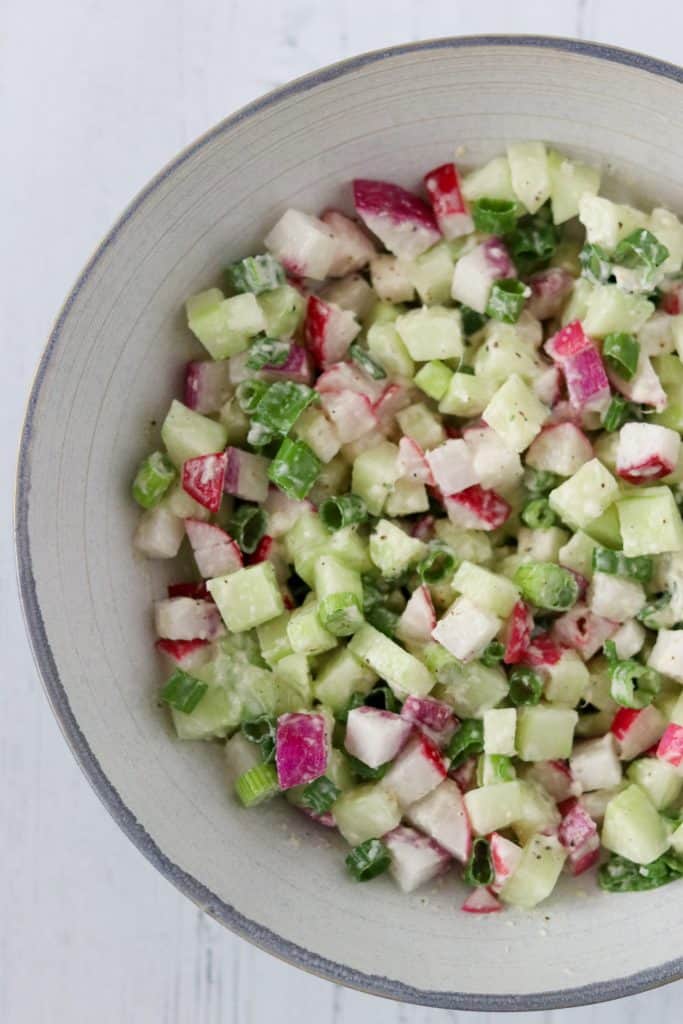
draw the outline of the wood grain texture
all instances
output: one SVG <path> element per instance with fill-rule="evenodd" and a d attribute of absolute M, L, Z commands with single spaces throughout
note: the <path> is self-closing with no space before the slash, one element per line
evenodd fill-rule
<path fill-rule="evenodd" d="M 683 17 L 668 0 L 654 0 L 646 6 L 623 0 L 568 0 L 564 4 L 486 0 L 478 4 L 429 0 L 339 0 L 332 6 L 309 0 L 142 0 L 69 0 L 67 4 L 4 2 L 0 47 L 0 119 L 5 135 L 0 215 L 5 240 L 0 277 L 1 336 L 6 386 L 0 421 L 6 440 L 0 455 L 0 480 L 9 499 L 13 486 L 15 442 L 33 369 L 59 303 L 90 251 L 130 197 L 176 151 L 226 113 L 276 85 L 316 67 L 363 50 L 440 35 L 485 32 L 534 32 L 599 39 L 677 60 Z M 398 1005 L 340 989 L 288 967 L 226 933 L 171 888 L 124 838 L 88 787 L 64 743 L 36 679 L 16 601 L 10 535 L 7 529 L 0 540 L 5 712 L 0 718 L 0 1021 L 10 1024 L 91 1024 L 232 1024 L 313 1020 L 326 1024 L 437 1024 L 441 1020 L 489 1022 L 489 1015 L 455 1014 Z M 516 1018 L 559 1024 L 642 1024 L 652 1016 L 667 1024 L 679 1020 L 683 984 L 616 1004 Z"/>

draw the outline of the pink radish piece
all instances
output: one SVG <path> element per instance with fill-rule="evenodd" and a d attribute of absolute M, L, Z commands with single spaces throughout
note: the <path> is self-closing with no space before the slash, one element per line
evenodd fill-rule
<path fill-rule="evenodd" d="M 551 358 L 561 364 L 568 358 L 592 346 L 592 340 L 585 334 L 580 320 L 574 320 L 565 326 L 548 340 L 544 346 L 545 350 Z"/>
<path fill-rule="evenodd" d="M 525 778 L 535 782 L 542 786 L 557 803 L 566 800 L 580 792 L 580 788 L 574 780 L 570 769 L 566 762 L 559 760 L 538 761 L 526 769 Z"/>
<path fill-rule="evenodd" d="M 321 396 L 321 404 L 327 416 L 335 426 L 339 438 L 343 445 L 352 442 L 377 427 L 377 419 L 370 401 L 366 396 L 350 390 L 335 392 L 325 391 Z"/>
<path fill-rule="evenodd" d="M 496 832 L 492 832 L 489 838 L 491 858 L 495 876 L 492 888 L 495 892 L 499 892 L 507 880 L 511 877 L 518 866 L 522 856 L 522 850 L 520 846 Z"/>
<path fill-rule="evenodd" d="M 385 389 L 384 384 L 371 378 L 358 367 L 353 364 L 345 362 L 337 362 L 320 374 L 315 385 L 316 390 L 321 394 L 328 392 L 352 391 L 367 397 L 373 405 L 380 399 Z"/>
<path fill-rule="evenodd" d="M 563 376 L 557 364 L 550 366 L 546 366 L 532 382 L 532 387 L 535 395 L 546 405 L 552 407 L 556 405 L 560 400 L 562 396 L 563 380 Z"/>
<path fill-rule="evenodd" d="M 390 873 L 404 893 L 411 892 L 443 873 L 450 866 L 451 860 L 449 854 L 432 839 L 411 828 L 399 826 L 382 837 L 391 855 Z"/>
<path fill-rule="evenodd" d="M 443 747 L 449 742 L 459 723 L 451 707 L 444 702 L 429 697 L 425 698 L 409 696 L 404 703 L 400 713 L 403 718 L 417 726 L 424 732 L 439 746 Z"/>
<path fill-rule="evenodd" d="M 579 603 L 570 610 L 556 619 L 552 629 L 552 636 L 555 641 L 575 649 L 585 661 L 589 660 L 618 629 L 620 624 L 594 614 L 584 603 Z"/>
<path fill-rule="evenodd" d="M 475 471 L 471 453 L 465 441 L 461 439 L 451 439 L 426 453 L 425 457 L 434 479 L 436 485 L 444 494 L 451 495 L 461 492 L 479 482 L 478 477 Z"/>
<path fill-rule="evenodd" d="M 551 471 L 563 476 L 571 476 L 587 462 L 593 458 L 592 446 L 586 434 L 574 423 L 564 422 L 543 427 L 526 452 L 525 461 L 528 466 L 541 471 Z"/>
<path fill-rule="evenodd" d="M 326 276 L 338 278 L 360 270 L 366 266 L 377 251 L 375 245 L 358 224 L 342 213 L 336 210 L 327 210 L 322 215 L 321 219 L 332 232 L 336 248 L 335 256 Z"/>
<path fill-rule="evenodd" d="M 411 535 L 417 539 L 425 541 L 429 540 L 433 537 L 435 520 L 432 515 L 428 514 L 421 517 L 416 521 L 411 529 Z"/>
<path fill-rule="evenodd" d="M 558 267 L 540 271 L 530 277 L 528 281 L 532 294 L 526 305 L 526 309 L 539 320 L 545 320 L 558 315 L 574 285 L 574 278 L 567 270 Z"/>
<path fill-rule="evenodd" d="M 185 641 L 158 639 L 155 645 L 157 650 L 169 664 L 189 672 L 200 667 L 210 659 L 211 653 L 211 648 L 208 640 L 196 639 Z"/>
<path fill-rule="evenodd" d="M 564 648 L 553 639 L 549 633 L 540 633 L 531 640 L 525 652 L 523 660 L 526 664 L 536 667 L 551 666 L 556 665 L 561 660 Z"/>
<path fill-rule="evenodd" d="M 180 597 L 156 601 L 154 608 L 155 624 L 157 635 L 160 639 L 179 640 L 214 640 L 226 632 L 216 605 L 210 601 Z"/>
<path fill-rule="evenodd" d="M 667 723 L 663 716 L 652 704 L 640 710 L 622 707 L 617 712 L 611 726 L 611 731 L 616 740 L 621 760 L 629 761 L 641 754 L 659 741 L 665 731 Z"/>
<path fill-rule="evenodd" d="M 480 313 L 485 313 L 493 284 L 497 280 L 517 276 L 517 271 L 502 240 L 493 236 L 459 258 L 455 266 L 451 292 L 453 298 Z"/>
<path fill-rule="evenodd" d="M 369 706 L 360 706 L 350 711 L 348 715 L 344 744 L 347 752 L 372 768 L 377 768 L 394 759 L 404 745 L 412 731 L 412 724 L 398 714 Z"/>
<path fill-rule="evenodd" d="M 617 740 L 611 731 L 603 736 L 574 744 L 570 760 L 570 768 L 577 787 L 583 791 L 608 790 L 620 784 L 622 777 L 621 765 L 619 761 Z"/>
<path fill-rule="evenodd" d="M 183 401 L 187 407 L 201 414 L 207 414 L 217 412 L 226 401 L 230 393 L 229 363 L 226 359 L 219 361 L 193 361 L 188 363 L 186 367 L 184 393 Z"/>
<path fill-rule="evenodd" d="M 424 178 L 424 183 L 429 196 L 438 226 L 444 236 L 450 240 L 472 232 L 474 228 L 473 220 L 467 209 L 461 190 L 458 169 L 454 163 L 447 163 L 430 171 Z"/>
<path fill-rule="evenodd" d="M 657 746 L 656 755 L 659 759 L 666 762 L 679 770 L 683 770 L 683 727 L 677 724 L 671 723 L 666 728 Z"/>
<path fill-rule="evenodd" d="M 315 217 L 294 209 L 288 209 L 263 240 L 267 248 L 283 265 L 289 274 L 299 278 L 308 277 L 318 280 L 325 280 L 338 254 L 337 244 L 332 231 L 323 221 Z"/>
<path fill-rule="evenodd" d="M 488 914 L 500 912 L 504 909 L 502 905 L 491 890 L 492 889 L 482 886 L 471 891 L 461 906 L 461 910 L 467 913 L 476 914 Z"/>
<path fill-rule="evenodd" d="M 169 598 L 176 597 L 189 597 L 196 599 L 213 600 L 207 589 L 205 579 L 200 582 L 184 582 L 167 585 L 167 595 Z"/>
<path fill-rule="evenodd" d="M 432 472 L 424 451 L 416 441 L 404 435 L 399 442 L 399 450 L 398 463 L 402 476 L 414 481 L 434 486 L 434 480 Z"/>
<path fill-rule="evenodd" d="M 563 817 L 558 830 L 558 837 L 561 843 L 568 851 L 568 864 L 571 875 L 577 876 L 590 868 L 600 859 L 600 840 L 596 824 L 583 807 L 577 800 L 572 800 L 562 807 Z"/>
<path fill-rule="evenodd" d="M 524 602 L 520 600 L 516 603 L 506 624 L 504 636 L 505 649 L 503 659 L 504 664 L 518 664 L 523 661 L 526 652 L 529 645 L 534 624 L 533 616 Z"/>
<path fill-rule="evenodd" d="M 666 313 L 676 316 L 683 312 L 683 282 L 679 281 L 675 281 L 665 286 L 666 289 L 662 297 L 661 303 L 661 307 Z"/>
<path fill-rule="evenodd" d="M 620 429 L 617 450 L 616 469 L 619 476 L 633 484 L 647 483 L 672 473 L 677 464 L 681 445 L 680 435 L 675 431 L 659 425 L 644 423 L 627 423 Z"/>
<path fill-rule="evenodd" d="M 609 379 L 614 388 L 632 402 L 636 404 L 643 404 L 654 408 L 656 412 L 662 412 L 667 406 L 668 398 L 653 367 L 649 356 L 641 349 L 635 374 L 629 381 L 625 380 L 617 374 L 610 371 Z"/>
<path fill-rule="evenodd" d="M 397 623 L 396 634 L 403 642 L 426 643 L 430 640 L 432 631 L 436 624 L 436 614 L 428 586 L 422 585 L 413 592 L 406 606 Z M 408 698 L 412 700 L 417 698 Z"/>
<path fill-rule="evenodd" d="M 523 468 L 518 454 L 509 450 L 494 431 L 482 421 L 464 428 L 462 436 L 470 451 L 478 483 L 485 489 L 508 488 L 520 480 L 523 474 Z"/>
<path fill-rule="evenodd" d="M 433 212 L 423 200 L 399 186 L 387 182 L 356 178 L 353 183 L 354 199 L 356 210 L 365 224 L 382 242 L 390 252 L 407 259 L 413 259 L 438 242 L 441 236 Z"/>
<path fill-rule="evenodd" d="M 267 473 L 269 463 L 266 458 L 242 450 L 235 447 L 230 447 L 226 450 L 227 464 L 225 472 L 224 491 L 246 500 L 261 503 L 267 499 L 269 483 Z"/>
<path fill-rule="evenodd" d="M 450 771 L 449 775 L 457 784 L 463 794 L 476 787 L 477 757 L 470 757 L 463 762 L 458 768 Z"/>
<path fill-rule="evenodd" d="M 203 455 L 186 461 L 183 465 L 182 476 L 182 489 L 204 507 L 215 513 L 219 510 L 222 498 L 228 458 L 227 453 Z"/>
<path fill-rule="evenodd" d="M 278 488 L 271 486 L 269 490 L 263 506 L 268 518 L 268 530 L 270 536 L 277 538 L 286 533 L 303 514 L 314 511 L 314 507 L 308 500 L 296 500 L 287 496 Z"/>
<path fill-rule="evenodd" d="M 436 788 L 408 808 L 406 816 L 410 823 L 429 836 L 454 857 L 462 863 L 466 862 L 470 856 L 472 842 L 471 829 L 462 794 L 456 782 L 450 779 L 445 779 Z"/>
<path fill-rule="evenodd" d="M 447 776 L 446 763 L 437 746 L 426 735 L 418 735 L 408 742 L 389 769 L 381 782 L 384 787 L 394 792 L 403 809 L 423 798 Z"/>
<path fill-rule="evenodd" d="M 396 414 L 411 404 L 411 395 L 409 389 L 400 383 L 394 382 L 386 387 L 374 405 L 373 410 L 377 418 L 380 431 L 386 434 L 390 432 L 394 424 Z"/>
<path fill-rule="evenodd" d="M 323 715 L 312 713 L 288 713 L 280 716 L 277 723 L 275 759 L 280 789 L 285 790 L 308 783 L 324 774 L 328 758 L 328 746 L 325 722 Z"/>
<path fill-rule="evenodd" d="M 265 365 L 260 372 L 263 379 L 270 380 L 285 379 L 308 385 L 312 384 L 313 374 L 309 352 L 304 346 L 293 344 L 290 349 L 286 362 L 279 366 Z"/>
<path fill-rule="evenodd" d="M 149 558 L 173 558 L 178 554 L 184 535 L 184 529 L 182 519 L 174 515 L 165 505 L 161 504 L 143 514 L 140 519 L 134 537 L 133 544 L 136 551 Z"/>
<path fill-rule="evenodd" d="M 308 301 L 304 328 L 306 343 L 318 367 L 326 368 L 343 359 L 351 343 L 360 331 L 360 326 L 351 312 L 324 301 L 316 296 L 310 295 Z"/>
<path fill-rule="evenodd" d="M 478 485 L 473 485 L 456 494 L 447 495 L 444 501 L 449 520 L 455 525 L 465 529 L 476 529 L 486 531 L 491 531 L 496 529 L 506 521 L 510 514 L 511 509 L 509 504 L 493 490 L 487 490 Z"/>
<path fill-rule="evenodd" d="M 581 412 L 604 410 L 609 403 L 611 394 L 609 381 L 600 354 L 595 347 L 591 346 L 564 359 L 561 364 L 571 405 Z"/>
<path fill-rule="evenodd" d="M 233 573 L 243 566 L 242 556 L 238 545 L 226 532 L 214 525 L 198 520 L 189 518 L 185 521 L 185 528 L 200 574 L 206 579 Z"/>

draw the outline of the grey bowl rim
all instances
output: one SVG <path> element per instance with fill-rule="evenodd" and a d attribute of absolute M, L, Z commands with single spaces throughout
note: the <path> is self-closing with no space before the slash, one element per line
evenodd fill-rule
<path fill-rule="evenodd" d="M 683 68 L 663 60 L 606 44 L 555 36 L 483 34 L 440 38 L 392 46 L 359 54 L 313 71 L 271 91 L 227 116 L 178 153 L 137 193 L 101 241 L 82 270 L 57 315 L 33 379 L 20 438 L 14 513 L 15 543 L 20 600 L 30 647 L 47 699 L 76 761 L 107 810 L 134 845 L 176 888 L 233 933 L 282 960 L 326 980 L 370 994 L 412 1004 L 452 1010 L 491 1012 L 517 1012 L 566 1008 L 624 998 L 683 978 L 683 957 L 622 978 L 565 989 L 515 995 L 423 990 L 383 976 L 367 974 L 323 957 L 292 942 L 248 918 L 170 860 L 135 817 L 104 772 L 72 712 L 67 693 L 58 672 L 38 602 L 32 563 L 28 521 L 31 483 L 31 453 L 34 418 L 46 372 L 57 351 L 58 342 L 73 305 L 104 253 L 116 240 L 120 232 L 154 191 L 192 156 L 216 138 L 283 99 L 303 92 L 394 56 L 440 50 L 491 47 L 555 50 L 617 64 L 683 83 Z"/>

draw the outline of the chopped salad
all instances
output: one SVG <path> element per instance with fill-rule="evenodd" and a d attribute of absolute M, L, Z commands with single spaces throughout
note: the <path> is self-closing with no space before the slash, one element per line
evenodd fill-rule
<path fill-rule="evenodd" d="M 531 908 L 550 895 L 563 871 L 577 876 L 596 868 L 599 886 L 613 892 L 647 889 L 683 877 L 683 277 L 683 224 L 666 208 L 648 212 L 599 196 L 600 172 L 537 142 L 518 142 L 485 165 L 463 174 L 451 161 L 429 172 L 415 192 L 385 181 L 357 179 L 352 184 L 354 212 L 286 210 L 266 236 L 262 251 L 229 264 L 222 284 L 189 297 L 185 309 L 198 354 L 186 367 L 183 398 L 173 401 L 160 431 L 163 446 L 146 457 L 134 478 L 133 497 L 144 510 L 135 535 L 135 549 L 149 558 L 173 559 L 187 542 L 197 570 L 155 603 L 156 646 L 169 675 L 159 694 L 181 740 L 222 740 L 236 799 L 249 809 L 281 795 L 322 827 L 337 830 L 350 847 L 345 866 L 358 882 L 388 872 L 406 893 L 455 868 L 470 888 L 463 910 L 491 914 L 507 904 Z"/>

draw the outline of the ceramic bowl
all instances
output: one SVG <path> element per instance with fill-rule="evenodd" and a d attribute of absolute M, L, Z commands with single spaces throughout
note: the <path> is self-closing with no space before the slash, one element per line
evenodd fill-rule
<path fill-rule="evenodd" d="M 551 900 L 530 913 L 511 912 L 482 919 L 459 913 L 458 882 L 404 896 L 386 878 L 365 886 L 348 881 L 335 840 L 280 801 L 252 813 L 239 808 L 224 786 L 221 745 L 177 743 L 154 699 L 159 671 L 151 644 L 150 606 L 168 578 L 169 566 L 137 559 L 130 543 L 137 516 L 128 486 L 139 458 L 154 444 L 158 423 L 178 385 L 182 364 L 194 347 L 181 314 L 184 298 L 215 280 L 226 261 L 257 249 L 268 228 L 288 205 L 314 211 L 330 205 L 349 207 L 349 180 L 358 174 L 415 185 L 425 171 L 457 154 L 464 167 L 499 153 L 508 139 L 542 139 L 604 168 L 608 191 L 613 174 L 626 198 L 683 208 L 683 72 L 672 65 L 605 47 L 553 38 L 444 38 L 349 59 L 287 85 L 228 118 L 176 158 L 134 200 L 89 262 L 68 298 L 52 333 L 32 390 L 21 448 L 16 519 L 19 569 L 28 630 L 48 697 L 80 764 L 105 805 L 138 848 L 184 893 L 226 926 L 270 952 L 332 980 L 396 999 L 443 1007 L 490 1010 L 545 1009 L 627 995 L 679 976 L 683 927 L 678 886 L 628 896 L 599 893 L 591 877 L 563 884 Z"/>

